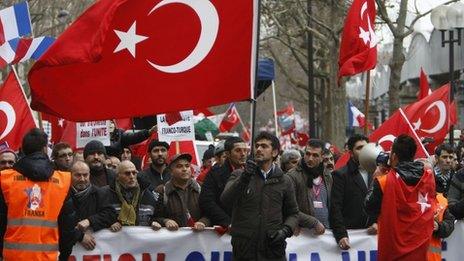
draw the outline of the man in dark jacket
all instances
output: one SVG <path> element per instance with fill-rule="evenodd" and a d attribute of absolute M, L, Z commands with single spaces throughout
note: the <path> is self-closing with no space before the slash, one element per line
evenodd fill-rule
<path fill-rule="evenodd" d="M 124 161 L 118 166 L 117 175 L 117 179 L 108 187 L 106 187 L 109 201 L 118 214 L 117 221 L 111 225 L 110 230 L 114 232 L 117 232 L 121 230 L 122 226 L 151 226 L 155 231 L 162 227 L 157 221 L 160 216 L 162 207 L 158 203 L 159 195 L 149 184 L 142 180 L 137 178 L 137 171 L 134 164 L 129 161 Z"/>
<path fill-rule="evenodd" d="M 78 231 L 78 239 L 82 246 L 88 250 L 94 250 L 96 243 L 92 233 L 105 228 L 109 228 L 112 224 L 116 222 L 117 215 L 115 209 L 108 203 L 108 195 L 106 195 L 103 189 L 96 187 L 90 183 L 90 170 L 87 164 L 81 161 L 76 161 L 71 168 L 72 182 L 71 193 L 76 209 L 79 221 L 77 225 Z"/>
<path fill-rule="evenodd" d="M 153 188 L 159 193 L 163 193 L 164 189 L 164 184 L 171 179 L 171 175 L 169 169 L 167 166 L 167 159 L 169 147 L 169 144 L 165 142 L 161 142 L 157 140 L 152 140 L 148 146 L 148 151 L 151 161 L 149 168 L 139 173 L 139 177 L 145 180 L 150 183 Z"/>
<path fill-rule="evenodd" d="M 218 225 L 224 227 L 229 227 L 231 220 L 230 220 L 232 205 L 223 205 L 220 199 L 220 197 L 231 174 L 234 170 L 242 168 L 246 162 L 246 158 L 248 153 L 248 146 L 240 137 L 229 137 L 225 142 L 224 146 L 227 159 L 223 165 L 219 167 L 213 167 L 211 171 L 207 174 L 204 182 L 202 186 L 202 189 L 199 200 L 200 207 L 203 212 L 209 219 L 213 225 Z"/>
<path fill-rule="evenodd" d="M 152 127 L 148 130 L 143 130 L 135 132 L 125 132 L 124 130 L 116 128 L 113 121 L 111 121 L 110 126 L 110 146 L 106 146 L 106 150 L 109 156 L 113 156 L 120 157 L 123 152 L 123 149 L 146 140 L 156 131 L 156 125 Z"/>
<path fill-rule="evenodd" d="M 55 172 L 53 166 L 46 153 L 48 139 L 46 134 L 41 129 L 31 129 L 24 137 L 22 141 L 22 150 L 25 156 L 14 165 L 13 170 L 21 175 L 17 177 L 17 181 L 30 182 L 35 182 L 61 184 L 62 181 L 55 177 Z M 57 219 L 59 235 L 59 249 L 60 253 L 59 260 L 67 260 L 70 250 L 76 241 L 74 236 L 77 219 L 73 206 L 72 198 L 68 195 L 63 203 Z M 3 184 L 0 188 L 0 249 L 3 253 L 4 237 L 7 226 L 15 226 L 16 229 L 23 229 L 21 224 L 14 225 L 7 222 L 8 210 L 11 206 L 11 202 L 7 203 L 1 188 Z M 38 193 L 40 194 L 35 198 L 40 202 L 35 205 L 34 209 L 39 213 L 47 214 L 44 210 L 49 202 L 51 195 L 48 195 L 39 188 Z M 26 193 L 22 193 L 15 198 L 18 202 L 24 201 L 22 197 L 27 196 Z M 34 206 L 24 206 L 24 210 L 29 210 Z M 39 257 L 43 257 L 40 252 L 36 252 Z M 70 173 L 62 173 L 61 176 L 65 176 Z M 9 250 L 13 250 L 16 246 L 13 245 Z M 29 219 L 26 213 L 24 219 Z M 22 175 L 27 179 L 20 179 Z M 46 233 L 47 228 L 41 232 Z M 23 243 L 18 242 L 18 247 Z M 58 200 L 58 194 L 54 200 Z M 29 253 L 34 253 L 32 249 Z M 62 177 L 66 179 L 71 177 Z M 17 258 L 22 259 L 19 255 Z"/>
<path fill-rule="evenodd" d="M 199 184 L 192 178 L 191 171 L 191 165 L 192 155 L 184 153 L 175 155 L 171 158 L 169 166 L 172 176 L 171 180 L 166 183 L 164 193 L 161 199 L 159 200 L 163 202 L 163 216 L 166 217 L 162 220 L 162 224 L 169 230 L 176 230 L 180 227 L 191 227 L 197 231 L 202 231 L 207 226 L 209 226 L 209 221 L 201 212 L 198 201 L 201 189 Z"/>
<path fill-rule="evenodd" d="M 299 211 L 299 226 L 315 230 L 316 234 L 323 234 L 326 227 L 329 228 L 329 223 L 330 195 L 333 181 L 330 173 L 325 171 L 323 163 L 322 152 L 325 144 L 320 140 L 316 139 L 310 139 L 305 149 L 305 154 L 297 166 L 288 172 L 289 177 L 292 179 L 295 190 Z"/>
<path fill-rule="evenodd" d="M 90 169 L 90 183 L 97 187 L 102 187 L 114 183 L 115 178 L 115 174 L 112 170 L 105 167 L 106 157 L 106 150 L 104 146 L 99 140 L 93 140 L 85 145 L 83 153 L 84 158 L 86 162 Z"/>
<path fill-rule="evenodd" d="M 262 132 L 255 138 L 254 155 L 254 160 L 248 160 L 244 170 L 240 169 L 234 171 L 228 181 L 221 197 L 222 204 L 233 206 L 231 231 L 233 252 L 233 260 L 285 260 L 286 238 L 292 236 L 294 230 L 298 225 L 298 208 L 292 182 L 274 162 L 279 154 L 280 146 L 279 139 L 270 133 Z"/>
<path fill-rule="evenodd" d="M 460 170 L 452 177 L 448 192 L 449 209 L 452 214 L 457 218 L 455 219 L 463 219 L 464 217 L 464 168 Z"/>
<path fill-rule="evenodd" d="M 331 195 L 331 206 L 329 215 L 330 223 L 336 242 L 341 249 L 346 250 L 350 248 L 349 239 L 347 229 L 356 229 L 367 228 L 376 222 L 374 218 L 369 218 L 364 208 L 364 202 L 372 176 L 365 171 L 360 169 L 358 160 L 359 154 L 364 145 L 368 144 L 368 138 L 362 135 L 355 135 L 350 137 L 347 143 L 351 157 L 346 166 L 332 173 L 333 181 L 333 185 Z M 368 230 L 371 233 L 376 233 L 375 226 Z"/>

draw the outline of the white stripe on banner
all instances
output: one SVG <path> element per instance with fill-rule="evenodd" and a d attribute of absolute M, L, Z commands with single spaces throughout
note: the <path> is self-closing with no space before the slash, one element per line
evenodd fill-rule
<path fill-rule="evenodd" d="M 30 46 L 29 47 L 27 52 L 24 57 L 19 61 L 22 62 L 23 62 L 31 58 L 34 53 L 35 52 L 37 48 L 41 43 L 44 38 L 43 36 L 41 37 L 33 38 L 33 39 Z"/>
<path fill-rule="evenodd" d="M 10 43 L 9 42 L 5 42 L 4 44 L 0 46 L 0 56 L 5 62 L 9 64 L 10 63 L 14 60 L 15 56 L 15 52 L 11 47 Z"/>
<path fill-rule="evenodd" d="M 15 11 L 13 6 L 0 10 L 0 19 L 2 23 L 5 37 L 5 41 L 6 41 L 19 37 L 19 35 L 16 18 Z"/>
<path fill-rule="evenodd" d="M 209 230 L 202 232 L 193 232 L 189 229 L 181 229 L 175 233 L 162 229 L 156 232 L 147 227 L 124 227 L 120 232 L 114 233 L 106 230 L 95 233 L 96 247 L 93 251 L 86 251 L 78 242 L 74 248 L 72 253 L 76 260 L 103 260 L 105 255 L 105 260 L 125 260 L 188 261 L 207 260 L 214 261 L 231 261 L 231 248 L 229 235 L 218 236 L 214 231 Z M 287 260 L 292 261 L 317 261 L 321 260 L 364 261 L 376 261 L 377 237 L 367 235 L 366 230 L 349 230 L 350 243 L 352 248 L 348 251 L 341 251 L 336 244 L 332 234 L 329 229 L 323 236 L 315 237 L 309 230 L 305 230 L 300 235 L 287 240 Z M 462 260 L 462 245 L 464 245 L 464 223 L 458 222 L 452 235 L 443 243 L 443 256 L 447 261 Z"/>

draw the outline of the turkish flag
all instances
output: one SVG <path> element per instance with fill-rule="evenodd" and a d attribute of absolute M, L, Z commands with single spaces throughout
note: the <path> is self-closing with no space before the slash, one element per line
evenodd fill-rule
<path fill-rule="evenodd" d="M 434 214 L 436 207 L 436 200 L 435 183 L 432 170 L 427 168 L 417 185 L 409 186 L 400 178 L 396 176 L 396 172 L 392 170 L 387 174 L 380 215 L 378 219 L 379 228 L 378 243 L 378 261 L 403 260 L 427 260 L 427 252 L 432 235 L 433 227 Z"/>
<path fill-rule="evenodd" d="M 419 82 L 419 86 L 418 101 L 419 101 L 432 93 L 430 87 L 427 77 L 422 67 L 421 69 Z"/>
<path fill-rule="evenodd" d="M 75 122 L 67 121 L 65 121 L 64 128 L 60 141 L 60 142 L 64 142 L 69 144 L 73 150 L 76 150 L 77 148 L 77 140 L 76 142 L 77 134 L 77 126 Z"/>
<path fill-rule="evenodd" d="M 239 118 L 238 112 L 234 104 L 232 104 L 228 109 L 225 114 L 224 117 L 219 125 L 219 130 L 222 132 L 227 132 L 229 131 L 240 121 Z"/>
<path fill-rule="evenodd" d="M 131 1 L 127 0 L 100 0 L 85 12 L 65 31 L 33 66 L 28 76 L 32 94 L 32 108 L 75 121 L 99 120 L 149 115 L 208 107 L 252 98 L 256 59 L 255 55 L 257 19 L 257 0 L 247 1 L 232 1 L 214 0 L 208 1 L 164 0 Z M 121 106 L 122 102 L 130 103 L 130 106 Z"/>
<path fill-rule="evenodd" d="M 13 70 L 7 77 L 0 90 L 0 143 L 5 142 L 9 145 L 10 148 L 16 151 L 21 147 L 23 136 L 31 129 L 36 127 L 33 116 L 26 99 L 21 86 Z"/>
<path fill-rule="evenodd" d="M 126 130 L 131 129 L 133 129 L 133 122 L 131 118 L 123 118 L 121 119 L 116 119 L 114 120 L 115 124 L 116 127 L 120 129 Z"/>
<path fill-rule="evenodd" d="M 55 144 L 59 142 L 60 141 L 63 134 L 64 128 L 65 128 L 66 120 L 63 119 L 46 113 L 41 113 L 42 117 L 42 119 L 45 123 L 45 121 L 49 123 L 51 128 L 51 134 L 50 141 Z"/>
<path fill-rule="evenodd" d="M 437 146 L 443 142 L 449 130 L 450 121 L 451 115 L 449 101 L 449 84 L 446 84 L 433 92 L 429 95 L 421 100 L 407 106 L 404 110 L 407 117 L 411 123 L 414 129 L 420 138 L 430 137 L 434 139 L 434 142 L 430 144 L 430 149 L 433 150 Z"/>
<path fill-rule="evenodd" d="M 344 76 L 350 76 L 375 68 L 377 60 L 377 51 L 376 47 L 377 43 L 377 38 L 374 31 L 374 24 L 376 15 L 375 4 L 374 0 L 354 0 L 346 18 L 340 46 L 339 63 L 339 72 L 338 77 L 339 79 Z"/>
<path fill-rule="evenodd" d="M 429 156 L 427 152 L 423 146 L 419 138 L 408 121 L 402 109 L 399 109 L 386 121 L 369 136 L 370 142 L 376 142 L 386 151 L 390 151 L 393 143 L 397 136 L 402 134 L 406 134 L 412 137 L 416 141 L 417 149 L 415 156 L 417 158 L 426 158 Z"/>

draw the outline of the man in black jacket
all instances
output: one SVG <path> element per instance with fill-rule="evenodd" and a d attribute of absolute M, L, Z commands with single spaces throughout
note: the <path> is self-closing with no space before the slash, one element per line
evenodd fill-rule
<path fill-rule="evenodd" d="M 114 183 L 115 177 L 115 173 L 111 169 L 107 169 L 105 165 L 106 159 L 106 150 L 104 146 L 99 140 L 93 140 L 85 145 L 83 153 L 84 158 L 86 162 L 90 169 L 90 181 L 93 185 L 97 187 L 102 187 Z"/>
<path fill-rule="evenodd" d="M 240 137 L 229 137 L 225 142 L 224 147 L 227 158 L 224 164 L 218 167 L 213 167 L 207 175 L 203 184 L 199 200 L 200 208 L 209 219 L 212 225 L 218 225 L 224 227 L 229 227 L 231 220 L 230 220 L 232 205 L 223 205 L 220 200 L 220 197 L 231 174 L 234 170 L 242 168 L 246 162 L 246 158 L 248 153 L 248 146 Z"/>
<path fill-rule="evenodd" d="M 233 260 L 258 260 L 275 261 L 286 260 L 285 252 L 286 246 L 286 238 L 291 237 L 298 224 L 298 208 L 292 182 L 274 162 L 279 154 L 280 148 L 280 143 L 278 138 L 271 134 L 262 131 L 255 139 L 254 160 L 248 160 L 244 170 L 240 169 L 234 171 L 228 181 L 221 197 L 223 205 L 233 205 L 231 230 L 233 254 Z"/>
<path fill-rule="evenodd" d="M 94 250 L 96 243 L 92 233 L 105 228 L 109 228 L 112 224 L 116 222 L 117 215 L 115 209 L 108 203 L 108 195 L 106 195 L 104 190 L 96 187 L 90 183 L 90 170 L 87 164 L 81 161 L 76 161 L 71 168 L 72 180 L 71 195 L 75 205 L 79 221 L 77 224 L 78 232 L 77 237 L 82 246 L 88 250 Z"/>
<path fill-rule="evenodd" d="M 125 132 L 124 130 L 116 128 L 116 127 L 113 121 L 111 121 L 110 126 L 110 146 L 106 146 L 106 150 L 109 156 L 115 156 L 119 158 L 123 152 L 123 148 L 126 148 L 132 145 L 139 143 L 148 139 L 156 130 L 156 125 L 152 127 L 148 130 L 144 130 L 133 132 Z"/>
<path fill-rule="evenodd" d="M 367 228 L 377 221 L 369 218 L 364 208 L 364 200 L 373 176 L 359 168 L 359 164 L 358 160 L 359 154 L 364 145 L 368 144 L 368 138 L 362 135 L 355 135 L 350 137 L 347 143 L 351 157 L 346 166 L 338 170 L 333 172 L 333 183 L 331 195 L 331 203 L 329 216 L 330 220 L 330 224 L 336 241 L 338 245 L 341 249 L 346 250 L 350 248 L 349 239 L 347 229 L 356 229 Z M 368 230 L 372 233 L 376 233 L 375 226 Z"/>
<path fill-rule="evenodd" d="M 159 193 L 163 193 L 164 189 L 164 184 L 170 180 L 171 178 L 170 170 L 167 166 L 167 161 L 168 151 L 170 147 L 168 143 L 164 142 L 161 142 L 157 140 L 152 140 L 148 146 L 148 151 L 151 162 L 150 166 L 145 170 L 139 173 L 139 177 L 150 183 L 153 188 Z"/>

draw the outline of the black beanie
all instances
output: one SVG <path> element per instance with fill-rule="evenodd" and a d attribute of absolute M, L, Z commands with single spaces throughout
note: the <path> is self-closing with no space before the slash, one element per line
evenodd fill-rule
<path fill-rule="evenodd" d="M 214 157 L 215 148 L 214 145 L 210 145 L 208 149 L 204 152 L 202 160 L 204 161 L 210 159 Z"/>
<path fill-rule="evenodd" d="M 96 140 L 93 140 L 91 141 L 85 145 L 83 153 L 84 159 L 86 159 L 88 155 L 92 154 L 96 152 L 100 152 L 104 154 L 106 157 L 106 150 L 104 146 L 100 141 Z"/>

